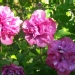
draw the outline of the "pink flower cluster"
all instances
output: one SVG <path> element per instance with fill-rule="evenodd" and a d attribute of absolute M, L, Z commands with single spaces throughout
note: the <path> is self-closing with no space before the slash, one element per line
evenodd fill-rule
<path fill-rule="evenodd" d="M 30 45 L 34 45 L 35 44 L 40 47 L 44 47 L 49 43 L 52 41 L 53 41 L 54 35 L 54 34 L 56 31 L 56 22 L 50 18 L 46 18 L 46 14 L 45 11 L 41 10 L 37 10 L 35 11 L 34 11 L 30 19 L 29 20 L 25 20 L 22 27 L 25 34 L 25 38 Z"/>
<path fill-rule="evenodd" d="M 75 44 L 69 37 L 66 37 L 62 38 L 60 40 L 56 40 L 51 43 L 53 44 L 49 44 L 48 49 L 46 62 L 48 65 L 49 66 L 56 69 L 58 74 L 59 75 L 69 75 L 71 71 L 74 71 L 75 69 Z"/>
<path fill-rule="evenodd" d="M 13 43 L 13 39 L 16 34 L 18 34 L 18 33 L 20 30 L 20 24 L 22 23 L 22 19 L 21 21 L 19 17 L 14 17 L 14 13 L 12 12 L 8 6 L 0 6 L 0 39 L 1 43 L 6 44 L 4 45 L 9 45 Z"/>

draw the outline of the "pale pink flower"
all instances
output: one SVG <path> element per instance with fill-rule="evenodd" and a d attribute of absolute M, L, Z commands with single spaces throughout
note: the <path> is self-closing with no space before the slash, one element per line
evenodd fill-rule
<path fill-rule="evenodd" d="M 59 75 L 69 75 L 71 71 L 74 71 L 75 69 L 75 45 L 73 41 L 68 37 L 65 37 L 59 40 L 53 41 L 48 47 L 47 57 L 46 61 L 47 65 L 53 68 L 55 68 L 58 74 Z"/>
<path fill-rule="evenodd" d="M 30 19 L 29 20 L 25 20 L 22 27 L 23 27 L 23 30 L 25 34 L 25 38 L 30 45 L 34 45 L 35 44 L 40 47 L 44 47 L 49 43 L 52 41 L 53 41 L 54 34 L 56 31 L 56 22 L 50 18 L 46 18 L 46 14 L 44 10 L 37 10 L 35 11 L 34 11 Z"/>
<path fill-rule="evenodd" d="M 20 30 L 20 24 L 22 23 L 22 19 L 21 21 L 19 17 L 15 17 L 13 12 L 12 12 L 8 6 L 0 6 L 0 39 L 1 43 L 6 44 L 4 45 L 9 45 L 13 43 L 13 39 L 16 34 L 18 34 L 18 33 Z"/>

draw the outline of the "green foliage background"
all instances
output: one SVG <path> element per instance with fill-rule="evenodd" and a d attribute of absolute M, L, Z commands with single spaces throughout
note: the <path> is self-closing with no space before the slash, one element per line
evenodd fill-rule
<path fill-rule="evenodd" d="M 29 19 L 32 13 L 37 9 L 42 9 L 46 11 L 47 17 L 51 17 L 52 18 L 56 21 L 58 26 L 57 27 L 57 31 L 54 37 L 56 39 L 63 38 L 61 37 L 67 36 L 71 38 L 72 38 L 73 41 L 75 41 L 75 4 L 75 0 L 48 0 L 48 3 L 47 0 L 0 0 L 0 5 L 5 5 L 9 6 L 12 10 L 14 12 L 15 16 L 19 16 L 24 22 L 25 19 Z M 44 48 L 39 48 L 36 46 L 31 47 L 26 41 L 24 38 L 24 34 L 22 30 L 21 30 L 19 34 L 15 36 L 14 41 L 14 43 L 12 45 L 8 46 L 1 44 L 0 45 L 0 72 L 1 74 L 1 69 L 3 65 L 7 64 L 14 63 L 23 67 L 26 74 L 27 75 L 57 75 L 55 70 L 47 66 L 45 62 L 47 55 L 46 56 L 47 48 L 48 47 Z M 69 75 L 75 75 L 75 72 L 73 72 Z"/>

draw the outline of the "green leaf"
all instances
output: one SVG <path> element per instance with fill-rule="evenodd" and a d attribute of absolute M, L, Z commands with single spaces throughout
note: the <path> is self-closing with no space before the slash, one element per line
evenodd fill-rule
<path fill-rule="evenodd" d="M 46 12 L 46 16 L 47 18 L 50 17 L 50 12 L 54 13 L 50 10 L 48 9 L 46 9 L 45 12 Z"/>
<path fill-rule="evenodd" d="M 23 57 L 24 58 L 22 53 L 18 53 L 17 56 L 17 60 L 20 62 L 22 62 Z"/>
<path fill-rule="evenodd" d="M 55 39 L 57 39 L 67 35 L 68 35 L 72 34 L 68 31 L 70 30 L 66 28 L 63 28 L 59 30 L 55 35 Z"/>
<path fill-rule="evenodd" d="M 19 62 L 18 61 L 14 61 L 13 64 L 19 65 Z"/>

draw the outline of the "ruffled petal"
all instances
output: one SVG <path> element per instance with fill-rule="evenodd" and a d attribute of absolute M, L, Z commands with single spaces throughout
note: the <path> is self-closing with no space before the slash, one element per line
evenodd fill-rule
<path fill-rule="evenodd" d="M 1 40 L 2 44 L 9 45 L 11 45 L 13 42 L 13 37 L 10 37 L 10 38 L 7 36 L 5 36 L 5 39 L 1 38 Z"/>

